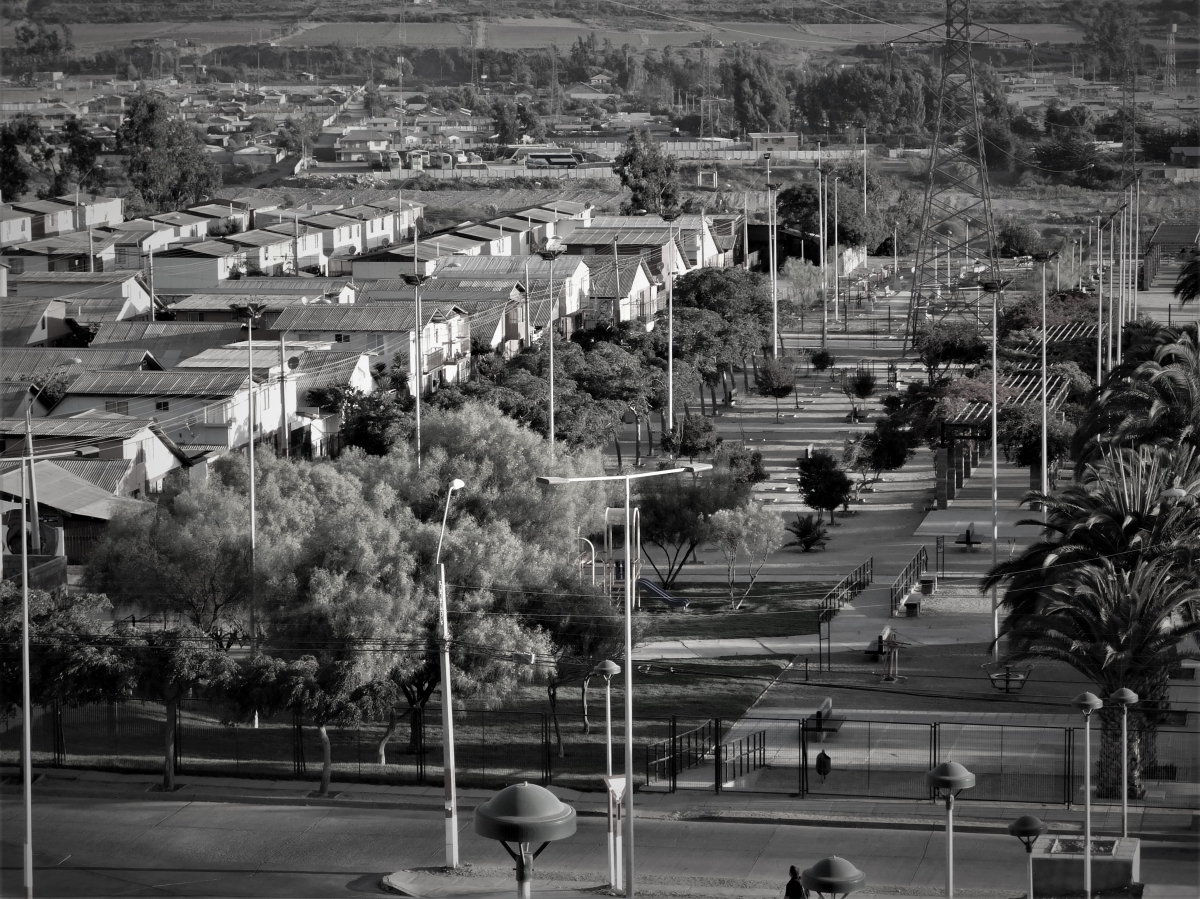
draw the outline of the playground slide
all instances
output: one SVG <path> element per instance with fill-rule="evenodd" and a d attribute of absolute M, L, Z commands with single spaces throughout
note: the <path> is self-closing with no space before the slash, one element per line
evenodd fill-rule
<path fill-rule="evenodd" d="M 683 608 L 688 606 L 690 602 L 688 599 L 675 596 L 671 594 L 657 584 L 646 578 L 639 578 L 635 585 L 640 588 L 647 594 L 660 600 L 671 607 L 679 608 Z"/>

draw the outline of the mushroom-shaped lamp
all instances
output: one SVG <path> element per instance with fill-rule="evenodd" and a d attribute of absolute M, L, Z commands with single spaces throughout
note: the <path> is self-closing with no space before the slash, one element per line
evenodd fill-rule
<path fill-rule="evenodd" d="M 866 875 L 847 860 L 833 856 L 822 860 L 802 872 L 801 879 L 802 886 L 807 890 L 829 897 L 845 896 L 862 889 L 866 886 Z"/>
<path fill-rule="evenodd" d="M 574 809 L 564 804 L 550 791 L 538 785 L 523 783 L 507 787 L 474 810 L 474 830 L 481 836 L 499 841 L 516 863 L 518 899 L 530 899 L 533 860 L 553 841 L 563 839 L 574 834 L 576 830 L 576 814 Z M 512 848 L 509 843 L 517 843 L 517 852 Z M 541 843 L 535 851 L 532 845 Z"/>

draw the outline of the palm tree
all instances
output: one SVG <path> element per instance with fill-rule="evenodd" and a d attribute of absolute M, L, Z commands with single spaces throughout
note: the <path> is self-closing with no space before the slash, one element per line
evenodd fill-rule
<path fill-rule="evenodd" d="M 1200 257 L 1194 257 L 1183 265 L 1173 290 L 1174 295 L 1183 304 L 1196 300 L 1200 295 Z"/>
<path fill-rule="evenodd" d="M 1182 335 L 1175 342 L 1157 347 L 1152 360 L 1144 362 L 1125 378 L 1116 371 L 1083 417 L 1073 440 L 1072 453 L 1078 463 L 1092 461 L 1104 447 L 1115 444 L 1125 446 L 1153 445 L 1166 447 L 1184 444 L 1195 446 L 1200 443 L 1200 354 L 1189 335 Z"/>
<path fill-rule="evenodd" d="M 1165 557 L 1142 562 L 1132 569 L 1122 569 L 1106 559 L 1087 565 L 1071 566 L 1068 573 L 1048 590 L 1041 608 L 1034 614 L 1008 619 L 1000 635 L 1010 637 L 1009 661 L 1047 659 L 1067 664 L 1094 683 L 1103 697 L 1125 686 L 1139 695 L 1139 703 L 1131 712 L 1129 796 L 1144 798 L 1146 778 L 1157 765 L 1156 732 L 1163 713 L 1169 707 L 1168 692 L 1169 671 L 1180 657 L 1200 658 L 1200 654 L 1182 647 L 1192 634 L 1200 633 L 1200 622 L 1185 612 L 1200 600 L 1200 593 L 1175 576 L 1170 559 Z M 1120 710 L 1110 703 L 1101 710 L 1101 742 L 1098 795 L 1111 798 L 1119 793 L 1120 743 Z"/>
<path fill-rule="evenodd" d="M 981 582 L 981 592 L 1005 584 L 1003 601 L 1011 643 L 1027 632 L 1020 622 L 1041 613 L 1051 592 L 1079 569 L 1106 566 L 1126 573 L 1162 557 L 1182 581 L 1200 586 L 1200 570 L 1193 562 L 1200 557 L 1200 518 L 1195 509 L 1195 498 L 1200 496 L 1200 453 L 1188 446 L 1173 450 L 1150 447 L 1104 451 L 1097 460 L 1084 466 L 1078 480 L 1057 493 L 1043 494 L 1037 491 L 1027 494 L 1023 501 L 1045 503 L 1046 520 L 1030 519 L 1020 523 L 1044 527 L 1040 537 L 1017 556 L 992 568 Z M 1178 502 L 1163 501 L 1163 491 L 1179 485 L 1188 495 Z M 1025 648 L 1013 644 L 1014 651 Z"/>

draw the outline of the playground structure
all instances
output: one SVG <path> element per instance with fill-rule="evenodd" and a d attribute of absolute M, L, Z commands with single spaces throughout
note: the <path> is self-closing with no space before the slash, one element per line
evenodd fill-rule
<path fill-rule="evenodd" d="M 601 584 L 606 595 L 615 601 L 623 599 L 625 579 L 624 539 L 621 530 L 624 526 L 624 508 L 606 508 L 605 513 L 603 555 L 598 559 L 594 542 L 581 535 L 578 540 L 587 546 L 578 556 L 579 580 L 583 583 L 585 570 L 591 566 L 591 585 L 596 586 L 598 565 L 600 568 Z M 640 537 L 640 512 L 636 507 L 631 510 L 631 529 L 630 542 L 632 557 L 632 580 L 635 585 L 632 608 L 640 608 L 641 594 L 647 594 L 674 608 L 686 608 L 690 600 L 675 596 L 649 579 L 642 576 L 644 560 Z"/>

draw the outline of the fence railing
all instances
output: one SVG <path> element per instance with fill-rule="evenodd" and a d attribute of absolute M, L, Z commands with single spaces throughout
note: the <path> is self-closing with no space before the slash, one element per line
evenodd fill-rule
<path fill-rule="evenodd" d="M 895 615 L 899 612 L 901 603 L 914 585 L 918 583 L 921 577 L 928 569 L 928 555 L 926 547 L 922 546 L 915 556 L 910 560 L 891 586 L 890 591 L 890 602 L 891 614 Z"/>
<path fill-rule="evenodd" d="M 976 774 L 976 786 L 960 798 L 975 801 L 1068 804 L 1082 802 L 1084 732 L 1076 726 L 998 724 L 951 720 L 887 720 L 883 713 L 842 719 L 742 717 L 732 728 L 720 719 L 636 718 L 634 788 L 925 800 L 930 796 L 925 774 L 942 761 L 958 761 Z M 605 764 L 605 727 L 586 726 L 582 716 L 559 713 L 558 728 L 544 712 L 471 710 L 455 715 L 457 778 L 461 786 L 493 789 L 524 781 L 599 791 Z M 314 726 L 292 713 L 262 718 L 258 729 L 229 722 L 230 708 L 213 702 L 183 701 L 176 729 L 176 770 L 182 774 L 281 779 L 311 777 L 321 768 L 322 748 Z M 31 734 L 34 765 L 121 771 L 162 772 L 166 715 L 161 703 L 129 701 L 76 707 L 35 707 Z M 339 782 L 439 785 L 443 776 L 441 711 L 429 706 L 391 722 L 366 722 L 355 728 L 329 728 L 334 779 Z M 1194 732 L 1163 724 L 1155 735 L 1154 765 L 1142 772 L 1148 788 L 1144 806 L 1188 808 L 1200 775 Z M 1100 753 L 1101 728 L 1092 728 L 1092 764 L 1098 797 L 1107 798 L 1104 783 L 1114 783 L 1114 758 Z M 18 716 L 0 723 L 0 762 L 17 762 L 23 723 Z M 624 752 L 623 722 L 615 721 L 613 755 L 618 760 Z"/>
<path fill-rule="evenodd" d="M 871 557 L 835 584 L 820 600 L 819 607 L 821 612 L 835 611 L 841 609 L 847 602 L 852 600 L 873 582 L 873 557 Z"/>

